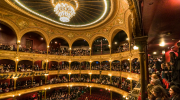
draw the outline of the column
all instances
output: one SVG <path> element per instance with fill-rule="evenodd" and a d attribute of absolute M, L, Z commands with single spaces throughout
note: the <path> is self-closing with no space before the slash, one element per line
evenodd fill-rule
<path fill-rule="evenodd" d="M 67 73 L 69 74 L 69 83 L 70 81 L 70 77 L 71 73 Z"/>
<path fill-rule="evenodd" d="M 90 77 L 90 83 L 91 81 L 91 74 L 93 73 L 89 73 Z"/>
<path fill-rule="evenodd" d="M 110 72 L 111 70 L 111 60 L 109 61 L 110 65 Z"/>
<path fill-rule="evenodd" d="M 16 90 L 16 82 L 17 78 L 14 78 L 14 90 Z"/>
<path fill-rule="evenodd" d="M 110 75 L 110 85 L 112 85 L 112 77 L 111 79 L 112 75 Z"/>
<path fill-rule="evenodd" d="M 71 70 L 71 61 L 69 61 L 69 70 Z"/>
<path fill-rule="evenodd" d="M 68 56 L 71 56 L 71 46 L 69 49 L 70 55 Z"/>
<path fill-rule="evenodd" d="M 45 73 L 45 84 L 47 84 L 47 75 Z"/>
<path fill-rule="evenodd" d="M 45 91 L 44 100 L 46 100 L 46 88 Z"/>
<path fill-rule="evenodd" d="M 91 94 L 91 85 L 90 87 L 90 96 Z"/>
<path fill-rule="evenodd" d="M 90 72 L 92 67 L 91 66 L 92 61 L 90 61 Z"/>
<path fill-rule="evenodd" d="M 112 91 L 110 91 L 110 95 L 111 99 L 112 100 Z"/>
<path fill-rule="evenodd" d="M 91 47 L 89 48 L 90 52 L 90 57 L 91 55 Z"/>
<path fill-rule="evenodd" d="M 17 58 L 15 62 L 15 73 L 17 73 L 17 68 L 19 59 Z"/>
<path fill-rule="evenodd" d="M 17 41 L 17 55 L 19 51 L 19 49 L 20 41 Z"/>
<path fill-rule="evenodd" d="M 48 61 L 47 59 L 46 62 L 46 73 L 47 73 Z"/>
<path fill-rule="evenodd" d="M 68 86 L 68 94 L 70 94 L 70 86 Z"/>
<path fill-rule="evenodd" d="M 48 45 L 47 48 L 47 54 L 48 56 L 49 47 Z"/>
<path fill-rule="evenodd" d="M 145 97 L 146 93 L 145 95 L 146 90 L 145 75 L 145 67 L 146 67 L 144 63 L 144 60 L 147 59 L 143 56 L 145 56 L 145 51 L 144 51 L 147 44 L 147 36 L 144 36 L 140 37 L 136 37 L 135 40 L 136 44 L 139 48 L 140 63 L 140 77 L 141 91 L 140 90 L 141 94 L 141 100 L 145 100 L 146 99 L 146 95 Z"/>

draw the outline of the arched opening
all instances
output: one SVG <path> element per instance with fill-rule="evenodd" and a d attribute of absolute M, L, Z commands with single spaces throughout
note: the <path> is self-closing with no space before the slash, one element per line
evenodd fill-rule
<path fill-rule="evenodd" d="M 80 74 L 71 74 L 70 78 L 70 82 L 81 82 Z M 82 77 L 82 76 L 81 75 L 81 77 Z M 84 82 L 84 81 L 83 80 L 83 82 Z"/>
<path fill-rule="evenodd" d="M 9 27 L 1 23 L 0 24 L 0 50 L 7 50 L 16 51 L 17 45 L 16 46 L 17 42 L 17 37 L 15 32 Z"/>
<path fill-rule="evenodd" d="M 128 93 L 131 89 L 130 85 L 131 86 L 130 84 L 130 80 L 129 80 L 126 78 L 122 78 L 122 80 L 121 89 L 127 91 Z"/>
<path fill-rule="evenodd" d="M 80 62 L 75 61 L 71 63 L 71 70 L 80 70 Z"/>
<path fill-rule="evenodd" d="M 59 55 L 68 56 L 69 54 L 69 45 L 67 41 L 61 38 L 56 38 L 52 40 L 51 41 L 49 45 L 49 52 L 48 50 L 49 53 L 47 54 Z"/>
<path fill-rule="evenodd" d="M 59 69 L 58 64 L 58 62 L 56 61 L 49 61 L 48 64 L 48 70 L 58 70 Z"/>
<path fill-rule="evenodd" d="M 0 62 L 0 66 L 1 72 L 0 70 L 1 73 L 5 72 L 9 73 L 7 72 L 14 72 L 15 70 L 15 61 L 7 59 L 1 59 Z"/>
<path fill-rule="evenodd" d="M 134 58 L 132 61 L 131 65 L 132 69 L 131 67 L 131 72 L 136 73 L 140 73 L 140 64 L 138 58 Z"/>
<path fill-rule="evenodd" d="M 36 62 L 35 60 L 33 67 L 35 71 L 41 71 L 45 70 L 46 66 L 46 62 L 42 60 L 37 60 Z"/>
<path fill-rule="evenodd" d="M 25 34 L 24 34 L 21 39 L 21 42 L 19 47 L 19 51 L 22 52 L 35 53 L 42 54 L 46 54 L 47 52 L 47 46 L 46 41 L 43 35 L 41 35 L 35 32 L 29 32 Z"/>
<path fill-rule="evenodd" d="M 112 62 L 111 69 L 113 71 L 120 71 L 120 61 L 116 60 Z"/>
<path fill-rule="evenodd" d="M 78 39 L 80 40 L 76 40 L 72 45 L 72 49 L 71 54 L 73 56 L 89 56 L 90 51 L 89 50 L 89 45 L 87 41 L 82 39 Z"/>
<path fill-rule="evenodd" d="M 110 70 L 110 65 L 109 61 L 102 61 L 101 64 L 102 68 L 101 66 L 101 70 Z"/>
<path fill-rule="evenodd" d="M 17 71 L 22 72 L 28 71 L 32 71 L 33 63 L 32 61 L 26 60 L 22 60 L 18 62 Z"/>
<path fill-rule="evenodd" d="M 31 88 L 32 84 L 32 78 L 30 77 L 24 77 L 26 78 L 22 77 L 24 78 L 18 78 L 16 82 L 17 84 L 16 85 L 16 89 L 19 90 L 24 89 Z"/>
<path fill-rule="evenodd" d="M 81 70 L 89 70 L 90 68 L 90 63 L 88 61 L 84 61 L 82 62 L 81 63 Z"/>
<path fill-rule="evenodd" d="M 92 55 L 96 55 L 105 54 L 109 54 L 110 53 L 109 44 L 107 39 L 103 37 L 99 37 L 93 42 L 92 47 Z"/>
<path fill-rule="evenodd" d="M 121 65 L 121 69 L 120 70 L 125 72 L 129 72 L 130 70 L 130 65 L 129 60 L 123 60 Z"/>
<path fill-rule="evenodd" d="M 100 70 L 100 62 L 99 61 L 96 61 L 92 62 L 91 66 L 92 64 L 91 69 L 94 70 Z"/>
<path fill-rule="evenodd" d="M 61 61 L 60 63 L 59 61 L 60 70 L 69 70 L 69 62 L 65 61 Z"/>
<path fill-rule="evenodd" d="M 113 38 L 112 42 L 111 46 L 112 44 L 112 53 L 117 53 L 127 51 L 129 51 L 129 44 L 128 40 L 129 40 L 126 33 L 123 31 L 119 31 Z"/>

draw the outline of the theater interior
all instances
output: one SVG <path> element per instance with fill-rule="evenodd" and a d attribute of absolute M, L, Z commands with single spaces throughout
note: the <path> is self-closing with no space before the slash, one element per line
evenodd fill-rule
<path fill-rule="evenodd" d="M 180 100 L 180 29 L 180 0 L 0 0 L 0 75 L 0 100 Z"/>

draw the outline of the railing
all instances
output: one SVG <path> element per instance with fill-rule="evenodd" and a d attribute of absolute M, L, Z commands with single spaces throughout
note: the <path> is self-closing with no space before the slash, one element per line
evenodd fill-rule
<path fill-rule="evenodd" d="M 107 89 L 111 91 L 115 92 L 124 96 L 127 96 L 128 94 L 129 93 L 125 91 L 115 87 L 107 85 L 103 85 L 94 83 L 84 83 L 78 82 L 80 83 L 66 83 L 52 84 L 41 86 L 27 89 L 19 90 L 14 91 L 0 94 L 0 99 L 13 97 L 23 95 L 21 94 L 25 94 L 38 91 L 43 90 L 44 90 L 60 87 L 75 86 L 86 86 L 84 87 L 89 86 L 99 88 Z"/>
<path fill-rule="evenodd" d="M 113 60 L 122 60 L 132 58 L 130 59 L 135 58 L 139 58 L 138 50 L 127 51 L 125 52 L 118 53 L 112 54 L 100 55 L 84 56 L 68 56 L 54 55 L 40 54 L 32 53 L 22 52 L 18 52 L 18 54 L 15 53 L 17 53 L 16 51 L 12 51 L 0 50 L 0 59 L 10 59 L 15 60 L 16 57 L 19 57 L 19 61 L 22 60 L 28 60 L 32 61 L 33 59 L 36 60 L 44 60 L 48 59 L 50 61 L 70 61 L 68 60 L 75 61 L 90 61 L 90 59 L 93 61 L 109 61 L 110 57 Z"/>
<path fill-rule="evenodd" d="M 72 74 L 87 74 L 91 73 L 92 75 L 95 74 L 100 74 L 100 70 L 82 70 L 84 71 L 76 70 L 53 70 L 49 71 L 48 69 L 48 74 L 49 75 L 58 75 L 71 73 Z M 107 75 L 112 74 L 110 75 L 120 77 L 127 78 L 131 78 L 132 80 L 139 81 L 140 77 L 140 74 L 132 73 L 128 72 L 116 71 L 103 71 L 102 69 L 101 74 L 102 75 Z M 20 78 L 21 76 L 21 79 L 23 74 L 24 76 L 22 77 L 28 77 L 33 75 L 34 74 L 36 76 L 41 76 L 45 75 L 46 72 L 47 74 L 47 72 L 43 71 L 34 71 L 30 72 L 20 72 L 14 73 L 16 72 L 4 73 L 0 73 L 0 76 L 8 75 L 9 76 L 5 79 L 11 78 L 9 77 L 14 78 L 10 76 L 16 76 L 14 75 L 19 76 L 17 75 L 22 74 L 17 78 Z"/>

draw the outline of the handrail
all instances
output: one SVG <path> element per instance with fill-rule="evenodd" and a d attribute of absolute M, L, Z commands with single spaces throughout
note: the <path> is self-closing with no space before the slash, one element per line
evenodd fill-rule
<path fill-rule="evenodd" d="M 109 71 L 101 70 L 101 75 L 107 75 L 111 74 L 113 76 L 128 78 L 133 79 L 131 80 L 139 81 L 140 77 L 140 74 L 133 73 L 129 72 L 115 71 Z M 80 71 L 80 70 L 59 70 L 59 73 L 58 70 L 48 70 L 49 74 L 48 72 L 48 75 L 58 75 L 71 73 L 72 74 L 80 74 Z M 33 75 L 31 73 L 33 72 L 20 72 L 14 73 L 16 72 L 11 72 L 9 73 L 0 73 L 1 76 L 9 74 L 7 75 L 10 75 L 6 78 L 10 78 L 11 75 L 15 76 L 17 73 L 17 77 L 20 73 L 21 75 L 26 74 L 26 75 L 23 76 L 25 77 L 29 77 Z M 91 73 L 92 75 L 95 74 L 100 74 L 100 70 L 84 70 L 82 71 L 81 72 L 81 74 L 87 74 Z M 36 72 L 37 73 L 39 74 L 37 75 L 35 76 L 41 76 L 45 75 L 42 73 L 45 73 L 45 71 L 33 71 L 34 76 Z M 28 76 L 25 76 L 27 75 L 28 73 Z"/>
<path fill-rule="evenodd" d="M 138 50 L 127 51 L 125 52 L 118 53 L 112 54 L 100 55 L 84 56 L 68 56 L 54 55 L 40 54 L 32 53 L 22 52 L 18 52 L 18 55 L 16 53 L 16 51 L 10 51 L 4 50 L 0 50 L 0 55 L 1 55 L 0 59 L 10 59 L 15 61 L 15 58 L 18 56 L 19 57 L 19 61 L 24 60 L 31 60 L 29 61 L 38 60 L 44 60 L 48 59 L 50 61 L 66 61 L 68 62 L 71 58 L 71 62 L 76 61 L 82 62 L 83 61 L 90 61 L 91 58 L 91 61 L 109 61 L 110 57 L 112 61 L 113 60 L 123 60 L 131 58 L 131 59 L 135 58 L 139 58 L 138 51 Z"/>
<path fill-rule="evenodd" d="M 42 90 L 46 90 L 50 88 L 50 89 L 60 87 L 75 86 L 89 86 L 99 88 L 107 89 L 111 91 L 115 92 L 124 96 L 128 96 L 128 92 L 125 91 L 121 89 L 111 86 L 107 85 L 103 85 L 94 83 L 84 83 L 78 82 L 80 83 L 66 83 L 52 84 L 41 86 L 27 89 L 19 90 L 14 91 L 0 94 L 0 99 L 9 98 L 15 96 L 13 97 L 18 96 L 19 96 L 20 93 L 20 95 L 29 93 L 38 91 Z"/>

